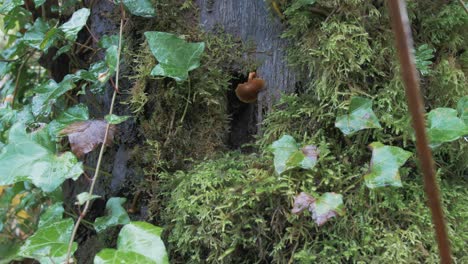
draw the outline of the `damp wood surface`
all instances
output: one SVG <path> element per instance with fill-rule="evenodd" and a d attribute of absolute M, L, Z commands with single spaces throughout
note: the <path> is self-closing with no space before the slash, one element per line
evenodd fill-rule
<path fill-rule="evenodd" d="M 260 93 L 257 106 L 257 113 L 259 121 L 261 121 L 263 112 L 271 110 L 273 103 L 278 100 L 281 92 L 288 93 L 294 91 L 295 85 L 295 78 L 294 71 L 288 67 L 285 55 L 288 44 L 286 40 L 281 38 L 284 27 L 279 18 L 268 10 L 268 2 L 263 0 L 196 0 L 200 10 L 200 24 L 203 29 L 209 32 L 219 26 L 223 28 L 226 33 L 231 34 L 236 37 L 240 37 L 245 43 L 253 42 L 256 50 L 244 56 L 253 56 L 260 66 L 257 69 L 258 76 L 266 81 L 266 89 Z"/>

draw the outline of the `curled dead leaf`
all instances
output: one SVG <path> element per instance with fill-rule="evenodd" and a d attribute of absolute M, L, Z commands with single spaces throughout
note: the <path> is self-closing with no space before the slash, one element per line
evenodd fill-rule
<path fill-rule="evenodd" d="M 68 126 L 59 132 L 62 135 L 67 135 L 71 146 L 72 152 L 79 158 L 95 149 L 99 144 L 103 143 L 105 135 L 106 130 L 107 122 L 103 120 L 87 120 L 73 123 Z M 107 139 L 105 143 L 108 146 L 112 144 L 114 137 L 116 129 L 115 125 L 110 125 L 109 129 L 109 133 Z"/>

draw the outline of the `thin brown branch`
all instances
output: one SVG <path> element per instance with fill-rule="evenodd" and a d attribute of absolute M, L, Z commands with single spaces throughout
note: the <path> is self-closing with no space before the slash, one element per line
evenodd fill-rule
<path fill-rule="evenodd" d="M 429 207 L 431 211 L 439 250 L 441 259 L 441 263 L 446 264 L 451 263 L 451 254 L 450 245 L 446 229 L 444 217 L 440 199 L 439 188 L 436 180 L 436 176 L 431 151 L 429 147 L 425 129 L 424 110 L 423 100 L 420 91 L 419 82 L 419 78 L 416 70 L 413 53 L 414 49 L 410 26 L 406 6 L 404 0 L 390 0 L 389 3 L 390 12 L 401 68 L 402 75 L 405 88 L 408 106 L 412 117 L 412 122 L 416 137 L 416 147 L 421 168 L 424 178 L 424 185 Z"/>
<path fill-rule="evenodd" d="M 120 55 L 122 47 L 122 41 L 123 29 L 125 17 L 125 13 L 121 3 L 120 5 L 121 9 L 121 16 L 119 36 L 119 41 L 117 59 L 116 73 L 115 80 L 116 78 L 115 85 L 116 89 L 114 90 L 109 111 L 109 114 L 112 114 L 114 109 L 115 101 L 119 84 L 120 60 Z M 69 242 L 67 251 L 67 255 L 65 263 L 70 264 L 70 260 L 74 239 L 76 235 L 79 226 L 85 217 L 89 209 L 92 200 L 88 200 L 85 204 L 83 210 L 80 214 L 74 226 Z M 95 185 L 99 176 L 102 159 L 105 149 L 106 144 L 102 143 L 96 166 L 96 169 L 88 192 L 91 196 L 94 191 Z M 106 127 L 104 138 L 103 142 L 107 142 L 108 137 L 111 124 L 108 123 Z"/>

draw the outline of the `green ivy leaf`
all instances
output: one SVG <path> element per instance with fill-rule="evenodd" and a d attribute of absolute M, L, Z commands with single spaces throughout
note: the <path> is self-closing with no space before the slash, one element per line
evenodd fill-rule
<path fill-rule="evenodd" d="M 156 16 L 156 12 L 151 1 L 152 0 L 122 0 L 123 3 L 130 13 L 134 15 L 148 18 Z"/>
<path fill-rule="evenodd" d="M 434 55 L 435 49 L 430 48 L 427 44 L 422 44 L 424 45 L 419 46 L 416 51 L 415 54 L 415 63 L 418 70 L 420 71 L 421 75 L 428 75 L 430 72 L 430 66 L 432 65 L 432 61 L 431 61 L 434 57 Z"/>
<path fill-rule="evenodd" d="M 154 264 L 159 264 L 154 261 L 142 255 L 135 252 L 111 249 L 106 248 L 102 250 L 95 256 L 94 260 L 94 264 L 133 264 L 137 263 Z"/>
<path fill-rule="evenodd" d="M 428 123 L 428 127 L 427 131 L 430 144 L 431 147 L 434 148 L 439 146 L 443 143 L 453 141 L 467 134 L 468 134 L 468 127 L 463 120 L 457 117 L 457 112 L 455 109 L 447 108 L 438 108 L 433 110 L 427 115 Z"/>
<path fill-rule="evenodd" d="M 95 229 L 98 233 L 103 231 L 109 227 L 126 224 L 130 222 L 130 219 L 126 211 L 122 206 L 126 202 L 126 198 L 113 197 L 108 200 L 106 204 L 106 208 L 107 216 L 101 217 L 96 218 L 94 225 Z"/>
<path fill-rule="evenodd" d="M 364 176 L 366 185 L 370 189 L 388 186 L 401 187 L 402 185 L 399 173 L 399 168 L 406 162 L 408 158 L 412 156 L 412 153 L 404 150 L 398 147 L 390 146 L 386 146 L 379 142 L 373 142 L 370 146 L 373 151 L 372 156 L 370 167 L 370 172 Z"/>
<path fill-rule="evenodd" d="M 88 201 L 94 200 L 94 199 L 102 197 L 98 195 L 91 195 L 91 194 L 87 192 L 83 192 L 77 195 L 77 202 L 79 205 L 83 205 L 84 204 Z"/>
<path fill-rule="evenodd" d="M 15 7 L 20 6 L 24 4 L 24 1 L 22 0 L 4 0 L 0 7 L 0 14 L 6 14 L 8 13 L 15 8 Z"/>
<path fill-rule="evenodd" d="M 344 134 L 348 136 L 353 134 L 358 131 L 363 129 L 374 128 L 382 128 L 377 118 L 372 109 L 372 100 L 366 98 L 360 97 L 352 97 L 351 100 L 348 112 L 349 114 L 337 117 L 335 124 L 335 127 L 339 128 Z"/>
<path fill-rule="evenodd" d="M 464 96 L 458 101 L 457 106 L 457 111 L 459 116 L 464 122 L 467 127 L 468 125 L 468 96 Z"/>
<path fill-rule="evenodd" d="M 35 6 L 36 8 L 41 6 L 42 5 L 47 1 L 45 0 L 34 0 Z"/>
<path fill-rule="evenodd" d="M 108 123 L 116 125 L 121 123 L 124 122 L 130 118 L 130 116 L 120 116 L 113 114 L 109 115 L 107 115 L 106 114 L 105 119 Z"/>
<path fill-rule="evenodd" d="M 316 199 L 314 203 L 312 203 L 310 209 L 312 213 L 312 217 L 316 223 L 320 226 L 327 222 L 331 218 L 338 216 L 336 215 L 343 216 L 345 213 L 343 202 L 343 197 L 341 194 L 337 194 L 332 192 L 328 192 L 323 194 L 323 195 Z"/>
<path fill-rule="evenodd" d="M 275 170 L 279 175 L 288 170 L 295 168 L 312 169 L 316 165 L 319 152 L 316 147 L 312 145 L 308 145 L 301 148 L 299 146 L 296 142 L 294 138 L 289 135 L 283 135 L 280 139 L 276 141 L 272 144 L 272 148 L 274 156 L 274 162 Z"/>
<path fill-rule="evenodd" d="M 48 30 L 43 39 L 39 47 L 40 50 L 47 51 L 50 47 L 54 46 L 57 41 L 62 37 L 62 32 L 57 28 L 54 27 L 49 30 Z"/>
<path fill-rule="evenodd" d="M 120 250 L 135 252 L 147 257 L 148 258 L 159 264 L 168 264 L 169 262 L 165 246 L 161 238 L 162 228 L 150 224 L 145 222 L 132 222 L 124 226 L 120 232 L 118 237 L 117 248 Z"/>
<path fill-rule="evenodd" d="M 39 19 L 36 19 L 32 27 L 28 29 L 28 30 L 24 35 L 22 39 L 23 42 L 32 47 L 36 49 L 45 51 L 49 48 L 51 44 L 47 42 L 46 41 L 44 45 L 43 44 L 44 48 L 40 48 L 44 40 L 45 41 L 46 35 L 48 32 L 50 28 L 48 24 L 41 18 L 37 18 Z"/>
<path fill-rule="evenodd" d="M 39 228 L 50 225 L 63 219 L 64 208 L 61 202 L 50 205 L 45 212 L 41 214 L 38 226 Z"/>
<path fill-rule="evenodd" d="M 51 113 L 52 109 L 52 105 L 54 105 L 57 99 L 68 91 L 74 88 L 75 86 L 72 79 L 67 75 L 64 80 L 63 80 L 58 84 L 53 80 L 51 79 L 47 82 L 34 89 L 34 92 L 37 94 L 33 97 L 32 104 L 32 111 L 35 117 L 42 115 L 47 116 Z"/>
<path fill-rule="evenodd" d="M 113 34 L 115 35 L 105 35 L 101 37 L 98 43 L 98 47 L 106 49 L 112 47 L 110 46 L 114 46 L 118 47 L 119 43 L 119 35 Z"/>
<path fill-rule="evenodd" d="M 50 264 L 63 263 L 66 258 L 68 246 L 74 224 L 73 219 L 67 218 L 69 219 L 62 220 L 40 227 L 36 232 L 26 240 L 25 244 L 20 249 L 19 256 L 36 259 L 42 264 Z M 77 250 L 77 243 L 73 242 L 72 253 Z"/>
<path fill-rule="evenodd" d="M 58 187 L 67 179 L 71 178 L 75 180 L 83 173 L 82 165 L 71 152 L 66 152 L 57 157 L 50 149 L 39 144 L 30 134 L 26 134 L 25 129 L 21 124 L 16 124 L 10 129 L 9 138 L 9 142 L 2 150 L 0 157 L 0 185 L 8 185 L 22 181 L 30 181 L 45 192 L 52 192 Z"/>
<path fill-rule="evenodd" d="M 200 57 L 204 50 L 205 46 L 205 42 L 195 43 L 188 43 L 184 40 L 172 34 L 164 32 L 145 32 L 145 35 L 148 41 L 151 51 L 158 61 L 160 63 L 155 66 L 150 75 L 170 77 L 173 78 L 177 81 L 185 81 L 188 77 L 188 72 L 197 68 L 200 66 Z"/>
<path fill-rule="evenodd" d="M 59 27 L 65 34 L 66 39 L 70 40 L 71 41 L 75 41 L 77 36 L 79 32 L 86 24 L 88 18 L 90 14 L 90 10 L 86 8 L 82 8 L 74 12 L 71 18 L 65 23 Z"/>
<path fill-rule="evenodd" d="M 81 121 L 85 121 L 89 119 L 89 114 L 88 107 L 84 104 L 78 104 L 69 108 L 64 112 L 63 112 L 47 126 L 49 131 L 49 135 L 54 139 L 58 136 L 60 131 L 69 125 L 73 123 Z"/>
<path fill-rule="evenodd" d="M 111 70 L 112 74 L 114 73 L 117 65 L 118 49 L 118 47 L 114 45 L 113 45 L 106 49 L 106 51 L 105 60 L 106 64 L 109 68 Z"/>
<path fill-rule="evenodd" d="M 326 223 L 330 219 L 337 216 L 337 215 L 341 216 L 345 215 L 345 211 L 343 203 L 343 199 L 342 195 L 331 192 L 324 193 L 324 194 L 317 198 L 316 198 L 306 193 L 302 192 L 294 198 L 294 206 L 291 213 L 297 214 L 301 214 L 304 210 L 308 210 L 311 212 L 313 220 L 320 226 Z"/>

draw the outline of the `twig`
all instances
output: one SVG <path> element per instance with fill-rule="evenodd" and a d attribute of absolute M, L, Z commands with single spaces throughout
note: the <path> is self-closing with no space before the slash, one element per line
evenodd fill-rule
<path fill-rule="evenodd" d="M 23 61 L 18 70 L 17 76 L 16 77 L 14 90 L 13 94 L 13 98 L 11 107 L 13 110 L 14 106 L 15 100 L 16 99 L 19 88 L 18 86 L 21 75 L 22 70 L 24 66 L 32 55 L 34 54 L 34 52 L 30 52 L 27 56 L 25 60 Z"/>
<path fill-rule="evenodd" d="M 392 21 L 395 38 L 401 66 L 401 70 L 406 92 L 408 106 L 412 117 L 412 121 L 416 136 L 416 146 L 421 167 L 424 177 L 424 185 L 429 207 L 432 214 L 432 220 L 435 226 L 435 231 L 442 264 L 451 263 L 451 254 L 450 245 L 445 225 L 444 216 L 441 204 L 438 184 L 437 183 L 431 151 L 429 147 L 425 129 L 424 110 L 422 97 L 420 92 L 419 81 L 414 61 L 414 56 L 412 52 L 414 49 L 410 26 L 405 3 L 403 0 L 389 0 L 390 16 Z"/>
<path fill-rule="evenodd" d="M 466 13 L 468 14 L 468 8 L 465 4 L 463 0 L 458 0 L 458 1 L 462 6 Z"/>
<path fill-rule="evenodd" d="M 65 263 L 70 264 L 71 250 L 72 250 L 73 242 L 77 232 L 79 225 L 86 215 L 88 211 L 90 206 L 91 200 L 88 200 L 85 204 L 83 209 L 78 218 L 74 226 L 70 239 L 68 246 L 67 255 Z M 121 16 L 119 36 L 119 41 L 117 59 L 115 82 L 118 91 L 119 80 L 120 62 L 120 56 L 122 45 L 122 40 L 123 28 L 125 16 L 125 12 L 121 2 L 120 6 L 121 10 Z M 92 195 L 100 172 L 100 167 L 106 144 L 103 143 L 100 150 L 94 175 L 92 179 L 91 185 L 89 190 L 89 194 Z M 114 90 L 109 111 L 109 114 L 112 114 L 113 112 L 117 92 L 114 88 Z M 103 142 L 107 142 L 110 127 L 111 123 L 107 123 L 104 137 Z"/>

